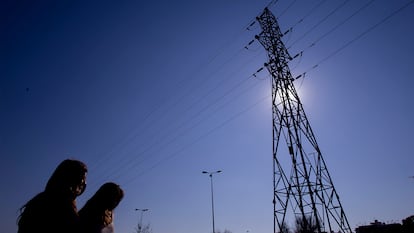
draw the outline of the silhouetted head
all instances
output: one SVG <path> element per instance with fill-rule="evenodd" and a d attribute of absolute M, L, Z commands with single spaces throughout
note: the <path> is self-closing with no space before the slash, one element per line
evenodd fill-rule
<path fill-rule="evenodd" d="M 45 190 L 37 195 L 27 202 L 24 206 L 20 208 L 21 213 L 18 219 L 19 233 L 26 232 L 54 232 L 56 226 L 65 228 L 65 231 L 72 232 L 77 232 L 78 217 L 75 199 L 85 190 L 86 184 L 86 178 L 87 168 L 85 164 L 79 161 L 67 159 L 60 163 L 53 173 L 47 183 Z"/>
<path fill-rule="evenodd" d="M 102 185 L 91 199 L 90 201 L 94 202 L 94 203 L 102 208 L 102 209 L 111 210 L 115 209 L 118 205 L 122 199 L 124 195 L 124 193 L 120 186 L 112 182 L 109 182 Z"/>
<path fill-rule="evenodd" d="M 123 198 L 124 193 L 120 186 L 111 182 L 109 182 L 102 185 L 92 197 L 90 198 L 79 212 L 79 215 L 81 224 L 82 232 L 101 232 L 102 229 L 112 223 L 113 219 L 113 212 Z"/>
<path fill-rule="evenodd" d="M 60 195 L 67 195 L 74 199 L 83 193 L 86 187 L 86 180 L 87 166 L 83 162 L 76 160 L 67 159 L 60 163 L 53 173 L 47 183 L 45 190 L 46 193 L 56 193 Z"/>

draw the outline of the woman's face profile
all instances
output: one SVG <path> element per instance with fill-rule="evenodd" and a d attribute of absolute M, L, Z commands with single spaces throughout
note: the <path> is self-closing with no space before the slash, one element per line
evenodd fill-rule
<path fill-rule="evenodd" d="M 76 197 L 79 196 L 85 191 L 87 183 L 86 182 L 86 173 L 85 173 L 82 178 L 78 184 L 78 185 L 75 186 L 72 191 L 73 191 L 73 192 Z"/>

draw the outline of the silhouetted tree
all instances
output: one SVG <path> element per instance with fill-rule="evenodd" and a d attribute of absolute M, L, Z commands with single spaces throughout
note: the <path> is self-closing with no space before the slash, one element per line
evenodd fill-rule
<path fill-rule="evenodd" d="M 225 229 L 223 233 L 232 233 L 232 232 L 226 229 Z M 215 230 L 215 233 L 221 233 L 221 231 L 219 230 Z"/>
<path fill-rule="evenodd" d="M 142 224 L 138 224 L 138 225 L 135 229 L 135 233 L 152 233 L 152 229 L 150 225 L 151 224 L 143 225 L 145 224 L 140 225 Z"/>
<path fill-rule="evenodd" d="M 283 223 L 280 230 L 280 233 L 291 233 L 291 231 L 287 224 L 285 223 Z"/>
<path fill-rule="evenodd" d="M 297 217 L 295 220 L 295 233 L 315 233 L 318 231 L 318 227 L 316 223 L 312 218 L 311 216 L 308 216 L 304 218 L 300 217 Z"/>
<path fill-rule="evenodd" d="M 412 216 L 405 218 L 407 219 L 402 220 L 402 232 L 405 233 L 410 233 L 414 232 L 414 215 Z"/>

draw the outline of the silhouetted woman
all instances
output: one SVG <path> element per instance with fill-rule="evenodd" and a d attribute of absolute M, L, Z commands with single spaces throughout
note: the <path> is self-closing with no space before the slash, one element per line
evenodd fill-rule
<path fill-rule="evenodd" d="M 70 233 L 79 232 L 79 218 L 75 201 L 76 197 L 83 193 L 86 186 L 86 178 L 87 168 L 85 164 L 80 161 L 67 159 L 59 164 L 48 181 L 44 191 L 35 196 L 20 209 L 21 213 L 18 220 L 18 233 Z"/>
<path fill-rule="evenodd" d="M 102 185 L 96 193 L 88 200 L 83 208 L 79 212 L 80 219 L 81 223 L 82 233 L 94 233 L 109 232 L 113 232 L 113 212 L 123 198 L 124 193 L 120 186 L 111 182 L 109 182 Z"/>

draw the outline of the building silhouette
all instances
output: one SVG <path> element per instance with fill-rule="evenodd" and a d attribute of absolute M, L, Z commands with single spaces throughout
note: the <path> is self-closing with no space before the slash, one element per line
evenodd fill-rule
<path fill-rule="evenodd" d="M 360 227 L 356 228 L 356 233 L 414 233 L 414 215 L 411 216 L 406 218 L 402 220 L 402 224 L 400 223 L 395 223 L 387 224 L 376 220 L 368 225 L 362 226 L 358 226 Z"/>

